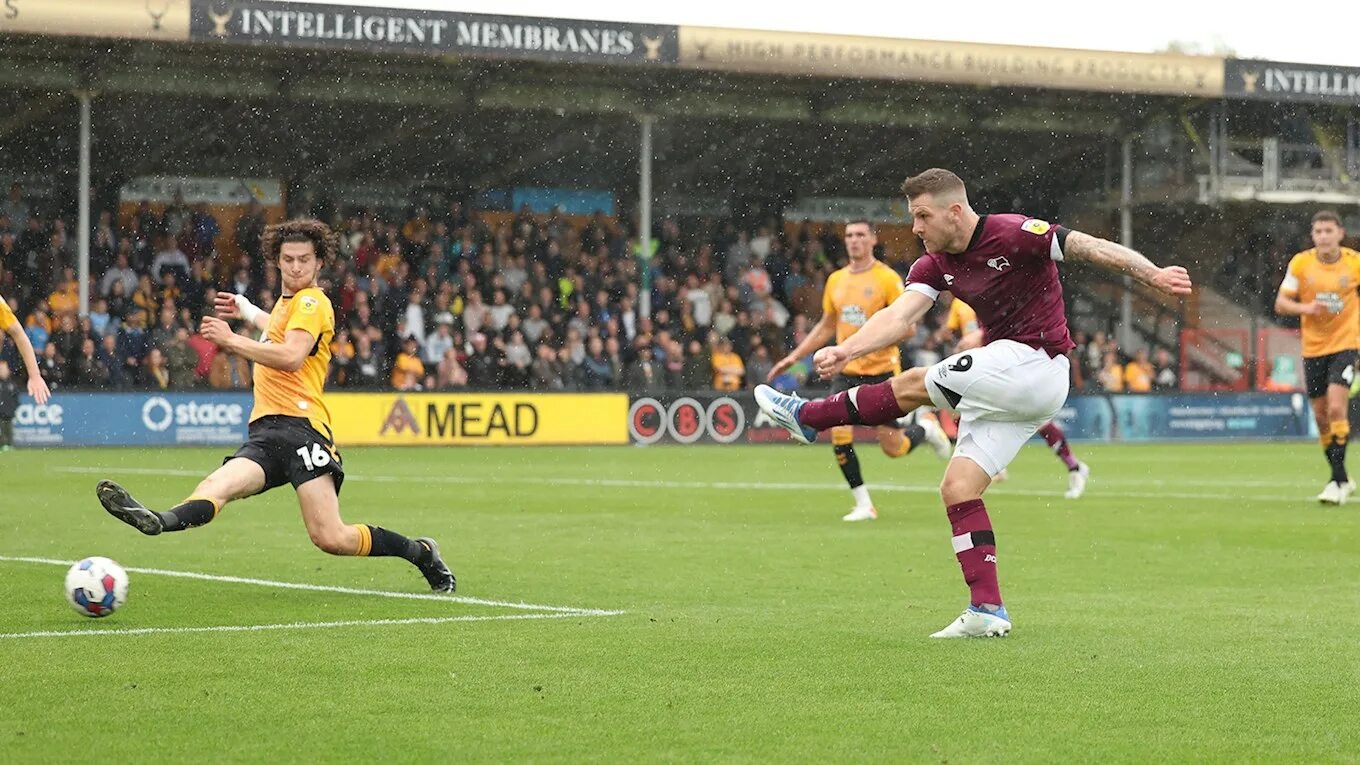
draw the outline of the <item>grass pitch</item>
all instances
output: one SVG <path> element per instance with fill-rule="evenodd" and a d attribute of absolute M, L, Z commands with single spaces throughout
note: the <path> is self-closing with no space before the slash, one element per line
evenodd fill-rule
<path fill-rule="evenodd" d="M 60 565 L 0 559 L 0 759 L 7 762 L 116 761 L 796 761 L 973 762 L 994 761 L 1355 761 L 1360 511 L 1314 504 L 1326 468 L 1315 444 L 1081 447 L 1094 472 L 1086 499 L 1065 502 L 1062 466 L 1042 448 L 1028 447 L 987 499 L 998 537 L 1002 585 L 1016 629 L 1006 640 L 931 641 L 926 636 L 956 616 L 967 600 L 935 489 L 943 466 L 927 453 L 892 463 L 866 447 L 860 452 L 882 519 L 865 525 L 839 521 L 849 502 L 828 448 L 762 447 L 428 450 L 347 449 L 344 517 L 438 539 L 459 578 L 459 596 L 487 601 L 408 599 L 133 571 L 129 603 L 109 619 L 85 620 L 64 604 Z M 311 549 L 288 489 L 233 505 L 209 527 L 148 539 L 106 516 L 92 495 L 96 479 L 112 476 L 154 507 L 174 503 L 220 461 L 223 450 L 18 451 L 0 456 L 0 556 L 71 560 L 98 553 L 133 568 L 393 592 L 425 593 L 419 574 L 403 561 L 336 559 Z"/>

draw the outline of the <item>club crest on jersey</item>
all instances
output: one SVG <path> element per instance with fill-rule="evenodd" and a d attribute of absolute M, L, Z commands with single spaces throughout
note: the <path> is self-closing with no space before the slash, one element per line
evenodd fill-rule
<path fill-rule="evenodd" d="M 1003 271 L 1005 268 L 1009 268 L 1011 265 L 1005 256 L 988 259 L 987 262 L 988 267 L 993 268 L 999 271 Z"/>
<path fill-rule="evenodd" d="M 952 286 L 954 279 L 953 275 L 949 274 L 943 274 L 944 281 L 947 286 Z"/>
<path fill-rule="evenodd" d="M 1021 224 L 1021 229 L 1036 235 L 1042 235 L 1046 233 L 1050 230 L 1051 226 L 1048 222 L 1040 219 L 1028 219 Z"/>
<path fill-rule="evenodd" d="M 846 305 L 841 309 L 840 321 L 845 324 L 857 327 L 863 326 L 866 322 L 868 317 L 860 306 L 856 305 Z"/>
<path fill-rule="evenodd" d="M 314 314 L 318 307 L 319 303 L 317 299 L 313 296 L 308 295 L 301 298 L 299 302 L 299 311 L 304 314 Z"/>

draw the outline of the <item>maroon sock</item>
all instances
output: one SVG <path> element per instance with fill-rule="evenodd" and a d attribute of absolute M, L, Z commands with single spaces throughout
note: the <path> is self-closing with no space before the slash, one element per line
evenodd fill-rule
<path fill-rule="evenodd" d="M 953 548 L 970 591 L 971 604 L 975 606 L 986 604 L 998 606 L 1003 604 L 997 578 L 995 540 L 990 521 L 982 499 L 976 499 L 949 506 L 947 510 L 953 533 Z"/>
<path fill-rule="evenodd" d="M 1056 423 L 1050 422 L 1039 429 L 1039 433 L 1054 452 L 1063 462 L 1069 471 L 1079 470 L 1079 464 L 1070 449 L 1064 432 Z"/>
<path fill-rule="evenodd" d="M 848 392 L 839 393 L 824 399 L 808 401 L 800 410 L 799 419 L 802 424 L 821 430 L 837 426 L 858 424 L 869 425 L 889 424 L 906 414 L 897 404 L 890 380 L 879 383 L 859 386 Z M 855 393 L 853 405 L 858 414 L 858 419 L 851 416 L 851 392 Z"/>

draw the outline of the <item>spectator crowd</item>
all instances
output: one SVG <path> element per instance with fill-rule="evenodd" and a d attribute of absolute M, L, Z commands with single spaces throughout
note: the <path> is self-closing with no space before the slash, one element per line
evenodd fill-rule
<path fill-rule="evenodd" d="M 843 245 L 833 231 L 804 224 L 790 236 L 774 219 L 747 231 L 730 222 L 659 223 L 652 258 L 639 258 L 640 241 L 624 224 L 599 212 L 584 220 L 553 214 L 478 215 L 456 202 L 434 213 L 421 207 L 397 217 L 357 209 L 329 220 L 340 235 L 340 258 L 325 268 L 321 279 L 337 313 L 328 386 L 359 389 L 592 391 L 739 390 L 764 381 L 774 363 L 803 338 L 820 314 L 824 281 L 844 260 Z M 71 225 L 38 213 L 15 185 L 0 206 L 0 291 L 21 318 L 52 386 L 111 389 L 249 388 L 250 364 L 197 336 L 198 318 L 211 309 L 217 290 L 239 293 L 267 311 L 279 297 L 278 271 L 266 267 L 259 250 L 267 212 L 255 204 L 225 233 L 209 207 L 175 201 L 158 212 L 145 203 L 131 215 L 100 212 L 91 234 L 90 312 L 81 318 Z M 1124 357 L 1103 332 L 1078 335 L 1073 367 L 1077 388 L 1138 392 L 1175 389 L 1177 373 L 1166 349 Z M 904 363 L 929 364 L 950 353 L 952 340 L 938 328 L 939 310 L 904 345 Z M 818 384 L 804 358 L 777 382 L 788 389 Z M 11 342 L 0 353 L 13 369 L 23 369 Z M 228 257 L 216 248 L 226 238 L 242 254 Z M 650 312 L 642 313 L 643 289 L 649 289 Z"/>

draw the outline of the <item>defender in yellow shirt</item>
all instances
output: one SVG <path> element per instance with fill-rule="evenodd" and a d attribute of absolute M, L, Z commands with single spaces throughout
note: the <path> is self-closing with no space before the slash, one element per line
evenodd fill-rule
<path fill-rule="evenodd" d="M 866 219 L 846 223 L 844 240 L 850 264 L 830 275 L 824 288 L 822 317 L 798 346 L 774 366 L 767 379 L 771 381 L 798 361 L 824 346 L 833 337 L 838 344 L 856 332 L 873 314 L 894 302 L 904 291 L 902 278 L 890 267 L 875 258 L 873 252 L 878 240 L 873 225 Z M 902 428 L 883 424 L 876 429 L 882 452 L 893 458 L 904 456 L 921 443 L 929 443 L 940 458 L 947 458 L 950 450 L 948 439 L 931 415 L 912 419 Z M 863 479 L 853 440 L 853 426 L 832 428 L 831 437 L 836 459 L 855 499 L 855 506 L 842 520 L 850 521 L 877 519 L 877 512 Z M 866 355 L 851 362 L 832 379 L 832 395 L 858 386 L 886 381 L 901 371 L 899 349 L 894 345 Z"/>
<path fill-rule="evenodd" d="M 213 520 L 225 504 L 289 483 L 295 488 L 305 526 L 315 546 L 333 555 L 402 557 L 417 566 L 435 592 L 453 592 L 457 583 L 431 537 L 412 539 L 374 525 L 347 525 L 341 520 L 338 495 L 344 476 L 340 454 L 335 448 L 323 391 L 335 322 L 332 304 L 316 283 L 321 269 L 337 252 L 337 239 L 329 227 L 317 220 L 295 220 L 266 227 L 261 246 L 263 255 L 280 269 L 282 294 L 269 315 L 236 296 L 219 292 L 216 306 L 219 317 L 204 317 L 199 333 L 221 348 L 254 361 L 254 399 L 247 442 L 196 487 L 194 494 L 165 513 L 148 510 L 113 481 L 100 481 L 96 492 L 107 512 L 149 536 L 201 526 Z M 267 332 L 261 343 L 233 332 L 226 319 L 242 318 Z"/>
<path fill-rule="evenodd" d="M 17 318 L 3 296 L 0 296 L 0 331 L 8 335 L 15 344 L 24 363 L 27 380 L 27 391 L 39 405 L 45 405 L 50 396 L 50 390 L 42 377 L 36 354 L 30 340 L 24 330 L 23 324 Z"/>
<path fill-rule="evenodd" d="M 1311 235 L 1314 247 L 1296 254 L 1291 260 L 1274 305 L 1278 314 L 1300 316 L 1306 392 L 1311 402 L 1331 476 L 1317 500 L 1329 504 L 1344 504 L 1355 488 L 1345 469 L 1345 453 L 1349 435 L 1348 396 L 1360 345 L 1360 300 L 1356 297 L 1360 282 L 1360 253 L 1340 245 L 1345 236 L 1340 217 L 1334 212 L 1325 209 L 1313 215 Z"/>

